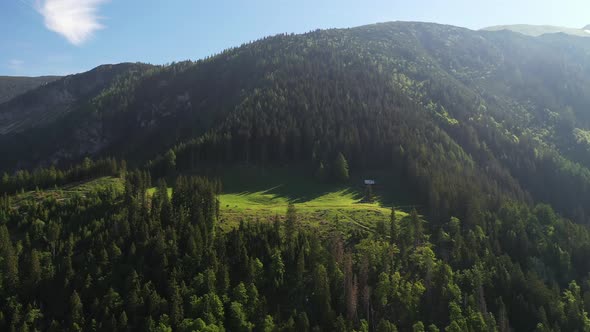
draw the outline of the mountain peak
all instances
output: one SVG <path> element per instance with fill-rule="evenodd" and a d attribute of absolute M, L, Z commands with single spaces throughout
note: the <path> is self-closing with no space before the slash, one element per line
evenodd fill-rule
<path fill-rule="evenodd" d="M 582 28 L 583 30 L 590 31 L 590 24 L 586 25 L 586 26 Z"/>

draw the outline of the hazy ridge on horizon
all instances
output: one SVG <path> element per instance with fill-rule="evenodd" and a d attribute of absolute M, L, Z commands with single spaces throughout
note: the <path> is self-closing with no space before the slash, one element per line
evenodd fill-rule
<path fill-rule="evenodd" d="M 499 25 L 482 28 L 481 30 L 488 31 L 495 31 L 508 30 L 520 33 L 526 35 L 535 36 L 539 36 L 547 34 L 558 33 L 563 33 L 576 36 L 585 37 L 590 37 L 590 24 L 584 27 L 580 28 L 574 28 L 546 25 L 513 24 L 511 25 Z"/>

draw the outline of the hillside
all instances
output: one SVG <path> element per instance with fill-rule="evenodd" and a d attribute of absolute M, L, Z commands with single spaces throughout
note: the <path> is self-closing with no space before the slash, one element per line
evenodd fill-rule
<path fill-rule="evenodd" d="M 81 107 L 95 96 L 114 83 L 115 79 L 124 74 L 133 75 L 137 72 L 146 69 L 150 66 L 135 64 L 121 64 L 117 65 L 104 65 L 86 73 L 72 75 L 49 82 L 18 96 L 0 105 L 0 135 L 6 135 L 21 132 L 27 129 L 38 127 L 45 127 L 56 119 L 68 113 L 73 109 Z"/>
<path fill-rule="evenodd" d="M 37 124 L 39 117 L 29 116 L 21 121 L 6 104 L 0 111 L 7 121 L 0 142 L 3 151 L 2 164 L 6 170 L 79 160 L 86 155 L 124 157 L 133 164 L 157 166 L 158 157 L 174 146 L 179 169 L 189 169 L 202 162 L 226 162 L 283 163 L 294 160 L 312 163 L 330 163 L 334 153 L 341 151 L 349 159 L 353 170 L 394 167 L 401 171 L 400 175 L 419 181 L 415 188 L 425 205 L 446 215 L 466 215 L 462 197 L 475 197 L 471 192 L 484 193 L 483 197 L 507 197 L 551 203 L 564 214 L 584 223 L 590 212 L 586 199 L 590 181 L 590 146 L 586 137 L 590 122 L 586 107 L 590 102 L 589 60 L 590 40 L 560 35 L 550 35 L 534 38 L 508 32 L 473 31 L 444 25 L 395 22 L 342 30 L 317 31 L 301 35 L 278 35 L 236 48 L 201 61 L 179 63 L 124 75 L 97 93 L 76 103 L 49 109 Z M 33 106 L 20 109 L 18 114 L 33 114 L 38 111 Z M 495 206 L 499 203 L 486 198 L 481 204 Z M 45 99 L 44 89 L 32 91 Z M 561 192 L 562 183 L 571 184 L 567 191 Z M 419 180 L 422 174 L 432 174 L 427 180 Z"/>
<path fill-rule="evenodd" d="M 30 90 L 32 90 L 42 85 L 47 84 L 60 78 L 56 76 L 28 77 L 20 77 L 4 76 L 0 76 L 0 104 L 1 104 L 9 100 Z"/>
<path fill-rule="evenodd" d="M 586 305 L 590 290 L 585 286 L 590 269 L 585 259 L 590 249 L 590 230 L 558 217 L 546 204 L 529 207 L 510 202 L 471 221 L 455 219 L 426 221 L 413 209 L 408 213 L 397 211 L 385 219 L 387 209 L 374 204 L 360 203 L 348 191 L 324 193 L 335 185 L 311 183 L 286 169 L 293 177 L 264 169 L 265 179 L 236 176 L 240 180 L 225 179 L 231 187 L 221 193 L 219 181 L 178 175 L 170 188 L 160 179 L 154 189 L 148 172 L 127 172 L 123 164 L 112 163 L 111 175 L 47 190 L 26 191 L 3 197 L 0 203 L 0 266 L 2 284 L 0 306 L 2 330 L 18 326 L 43 330 L 83 329 L 126 330 L 233 331 L 248 330 L 351 331 L 377 325 L 376 331 L 421 330 L 427 325 L 430 331 L 494 331 L 527 330 L 552 326 L 573 331 L 588 327 Z M 94 177 L 102 166 L 86 162 L 76 171 Z M 278 179 L 286 186 L 258 192 Z M 267 221 L 260 213 L 276 215 Z M 254 186 L 242 183 L 244 179 L 254 181 Z M 251 170 L 235 170 L 251 176 Z M 301 188 L 312 194 L 301 196 Z M 290 197 L 296 203 L 286 206 Z"/>
<path fill-rule="evenodd" d="M 140 64 L 107 65 L 42 86 L 0 105 L 0 170 L 4 171 L 0 185 L 0 329 L 76 330 L 219 331 L 575 331 L 590 330 L 590 131 L 590 39 L 563 34 L 545 34 L 537 38 L 510 31 L 474 31 L 453 26 L 414 22 L 391 22 L 346 29 L 319 30 L 299 35 L 276 35 L 230 49 L 205 59 L 155 66 Z M 377 181 L 373 187 L 363 185 L 368 178 Z"/>

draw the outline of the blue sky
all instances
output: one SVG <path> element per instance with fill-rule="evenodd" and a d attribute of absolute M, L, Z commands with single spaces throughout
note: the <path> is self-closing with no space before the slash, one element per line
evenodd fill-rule
<path fill-rule="evenodd" d="M 69 74 L 88 70 L 100 64 L 138 61 L 159 64 L 188 59 L 198 59 L 231 47 L 266 36 L 284 32 L 305 32 L 318 28 L 349 27 L 387 21 L 425 21 L 449 24 L 476 29 L 492 25 L 520 23 L 561 25 L 571 27 L 581 27 L 590 23 L 590 1 L 586 0 L 380 0 L 248 0 L 215 0 L 209 1 L 191 0 L 0 0 L 0 75 L 18 75 Z"/>

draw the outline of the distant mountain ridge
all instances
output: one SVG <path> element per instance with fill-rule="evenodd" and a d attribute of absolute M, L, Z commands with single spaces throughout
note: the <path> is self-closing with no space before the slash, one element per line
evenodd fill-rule
<path fill-rule="evenodd" d="M 0 76 L 0 104 L 5 102 L 13 98 L 30 90 L 32 90 L 42 85 L 50 83 L 60 78 L 60 76 L 52 76 L 30 77 L 6 76 Z"/>
<path fill-rule="evenodd" d="M 487 27 L 480 30 L 489 31 L 496 31 L 507 30 L 520 33 L 526 35 L 538 37 L 547 34 L 562 33 L 575 36 L 586 37 L 590 37 L 590 24 L 581 29 L 547 25 L 536 25 L 518 24 L 513 25 L 502 25 Z"/>
<path fill-rule="evenodd" d="M 84 103 L 112 84 L 116 78 L 123 74 L 128 74 L 134 70 L 140 70 L 150 65 L 123 64 L 103 65 L 84 73 L 62 77 L 56 77 L 51 80 L 43 79 L 32 81 L 38 83 L 37 88 L 26 90 L 5 102 L 0 104 L 0 135 L 21 131 L 27 128 L 39 127 L 49 123 L 58 117 L 73 109 L 78 102 Z"/>

